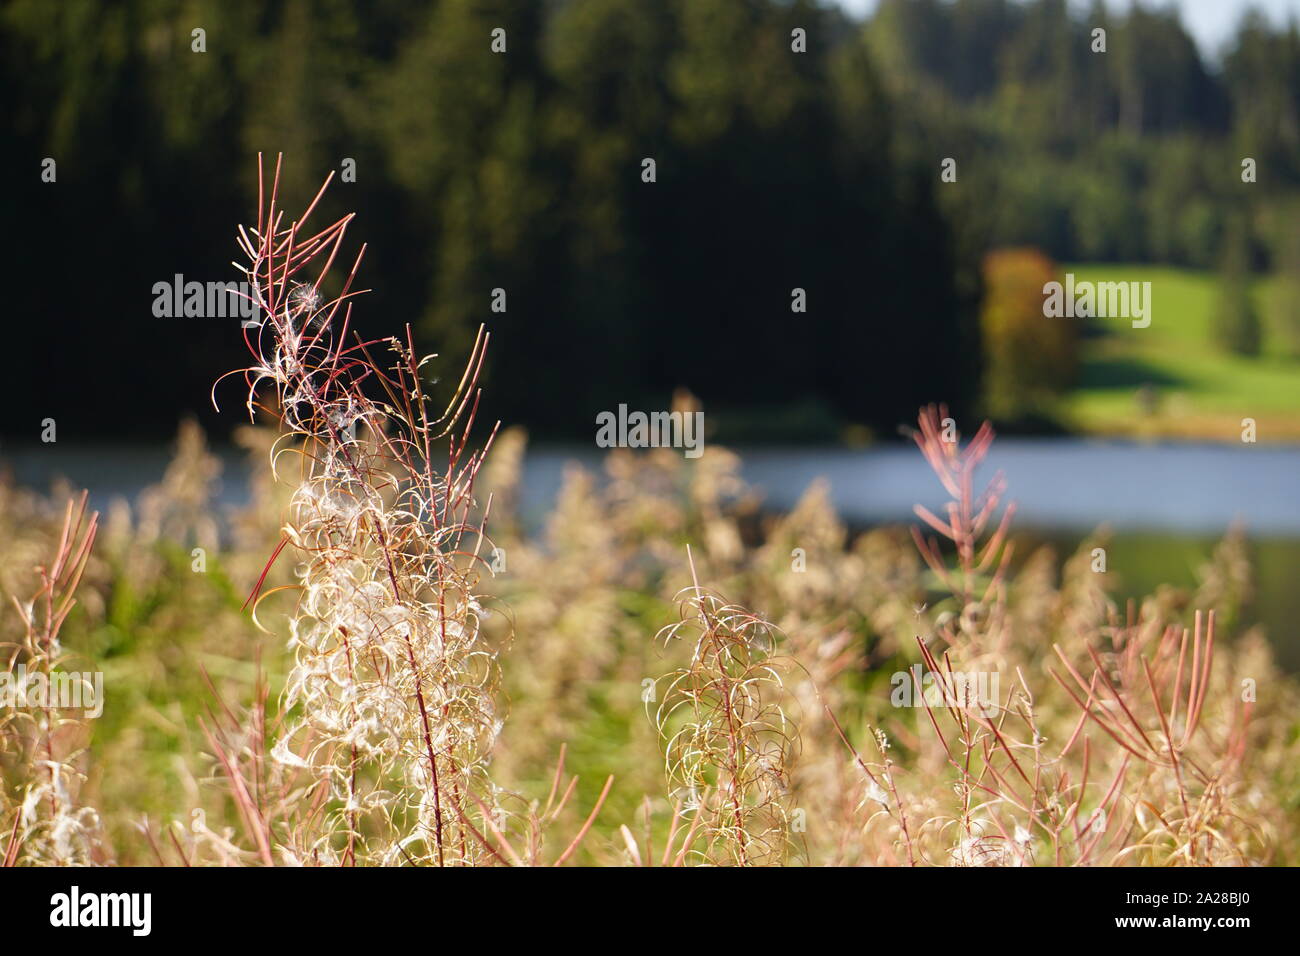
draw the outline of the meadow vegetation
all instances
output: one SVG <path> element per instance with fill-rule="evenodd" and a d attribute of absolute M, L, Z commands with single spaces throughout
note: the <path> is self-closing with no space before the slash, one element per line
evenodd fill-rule
<path fill-rule="evenodd" d="M 248 331 L 247 425 L 238 436 L 257 464 L 249 506 L 221 522 L 212 498 L 219 467 L 196 426 L 182 428 L 176 458 L 157 486 L 99 516 L 67 487 L 46 495 L 0 483 L 0 585 L 18 610 L 0 619 L 7 668 L 102 670 L 108 701 L 99 720 L 56 708 L 0 712 L 0 856 L 6 864 L 411 865 L 1196 865 L 1296 863 L 1300 779 L 1300 687 L 1276 667 L 1265 635 L 1241 625 L 1250 572 L 1239 535 L 1226 537 L 1192 589 L 1162 588 L 1119 607 L 1095 567 L 1096 538 L 1059 564 L 1047 548 L 1019 559 L 1007 478 L 976 488 L 972 474 L 995 438 L 987 424 L 963 442 L 942 407 L 922 408 L 913 437 L 950 501 L 939 514 L 917 507 L 917 525 L 850 535 L 817 485 L 787 515 L 766 515 L 739 477 L 737 457 L 714 445 L 692 460 L 671 449 L 609 451 L 600 476 L 572 469 L 540 534 L 525 534 L 518 506 L 524 432 L 473 428 L 486 335 L 474 340 L 463 376 L 414 350 L 409 332 L 387 340 L 357 335 L 351 309 L 360 258 L 342 259 L 349 216 L 313 232 L 278 206 L 278 175 L 260 189 L 258 226 L 241 230 L 241 243 L 267 322 Z M 996 674 L 994 700 L 970 701 L 955 676 Z M 895 707 L 898 674 L 926 674 L 911 706 Z M 425 382 L 437 374 L 459 382 L 449 403 L 433 406 Z"/>

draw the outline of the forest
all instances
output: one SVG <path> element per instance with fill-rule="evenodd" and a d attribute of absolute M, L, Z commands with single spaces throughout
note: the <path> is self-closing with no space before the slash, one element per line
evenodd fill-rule
<path fill-rule="evenodd" d="M 141 441 L 168 437 L 187 412 L 223 434 L 201 382 L 236 356 L 227 320 L 154 317 L 154 285 L 180 274 L 199 283 L 232 281 L 233 227 L 256 203 L 252 156 L 285 154 L 285 193 L 306 200 L 329 171 L 337 174 L 325 211 L 355 211 L 368 239 L 364 275 L 373 309 L 414 326 L 421 343 L 448 355 L 464 355 L 481 323 L 493 334 L 484 415 L 555 437 L 588 436 L 594 414 L 617 406 L 666 407 L 677 387 L 698 395 L 724 439 L 838 440 L 845 432 L 890 439 L 923 401 L 944 399 L 960 417 L 998 410 L 996 346 L 979 314 L 988 292 L 983 257 L 999 247 L 1033 247 L 1057 262 L 1153 263 L 1216 270 L 1230 250 L 1246 274 L 1300 277 L 1295 198 L 1300 179 L 1300 40 L 1295 29 L 1246 16 L 1221 62 L 1206 62 L 1173 11 L 1071 7 L 1062 0 L 884 0 L 866 22 L 803 0 L 452 2 L 281 0 L 259 4 L 8 0 L 0 15 L 7 100 L 11 258 L 23 274 L 9 289 L 15 354 L 58 357 L 63 374 L 114 380 L 114 397 L 94 426 Z M 26 361 L 8 378 L 17 402 L 72 424 L 74 398 L 42 361 Z M 29 436 L 27 417 L 6 416 L 4 434 Z M 1242 183 L 1242 157 L 1257 163 L 1257 182 Z M 804 291 L 806 312 L 791 311 L 793 289 Z M 944 159 L 955 160 L 955 183 L 940 178 Z"/>

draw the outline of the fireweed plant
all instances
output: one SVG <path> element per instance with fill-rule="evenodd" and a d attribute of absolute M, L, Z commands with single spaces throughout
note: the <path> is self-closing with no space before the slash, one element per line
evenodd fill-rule
<path fill-rule="evenodd" d="M 775 655 L 780 635 L 772 625 L 740 606 L 731 604 L 698 585 L 692 562 L 693 584 L 680 595 L 680 620 L 659 632 L 663 642 L 684 641 L 690 644 L 690 662 L 665 678 L 666 692 L 654 721 L 665 743 L 667 778 L 676 788 L 675 797 L 698 819 L 684 837 L 683 850 L 692 861 L 746 866 L 783 862 L 792 837 L 789 771 L 799 747 L 798 727 L 788 712 L 783 675 L 793 662 Z"/>
<path fill-rule="evenodd" d="M 988 708 L 964 695 L 957 673 L 1004 667 L 1013 637 L 1006 592 L 1008 507 L 999 522 L 995 517 L 1006 484 L 999 473 L 978 498 L 972 494 L 973 473 L 988 453 L 993 433 L 986 423 L 965 448 L 941 429 L 947 412 L 933 407 L 922 410 L 914 439 L 950 497 L 946 522 L 918 504 L 916 514 L 947 540 L 957 560 L 948 566 L 937 543 L 913 529 L 916 544 L 950 606 L 939 618 L 932 641 L 916 638 L 926 669 L 937 678 L 941 706 L 924 705 L 927 720 L 955 776 L 956 813 L 932 817 L 924 823 L 948 835 L 950 861 L 958 865 L 1051 863 L 1056 864 L 1240 865 L 1250 861 L 1244 850 L 1260 837 L 1237 806 L 1247 788 L 1241 772 L 1252 706 L 1220 684 L 1218 720 L 1210 740 L 1198 733 L 1211 682 L 1215 643 L 1215 613 L 1195 611 L 1193 629 L 1132 613 L 1123 622 L 1104 606 L 1090 628 L 1077 618 L 1067 622 L 1070 640 L 1051 646 L 1057 665 L 1045 668 L 1078 711 L 1064 740 L 1050 740 L 1039 727 L 1044 711 L 1021 666 L 1015 668 L 1007 695 Z"/>
<path fill-rule="evenodd" d="M 67 707 L 68 700 L 58 700 L 55 688 L 86 680 L 82 674 L 57 674 L 70 659 L 60 640 L 60 631 L 76 603 L 75 594 L 88 562 L 98 527 L 98 513 L 86 513 L 87 495 L 83 492 L 75 502 L 68 502 L 52 560 L 35 567 L 40 586 L 28 600 L 12 599 L 23 625 L 24 638 L 15 645 L 1 646 L 9 688 L 22 683 L 25 696 L 35 680 L 41 689 L 30 707 L 15 701 L 0 702 L 0 766 L 24 782 L 24 792 L 17 806 L 7 806 L 8 794 L 0 789 L 0 809 L 11 823 L 0 847 L 0 865 L 92 865 L 106 860 L 99 815 L 79 800 L 89 733 L 84 713 Z"/>
<path fill-rule="evenodd" d="M 267 198 L 259 164 L 259 216 L 256 228 L 239 230 L 245 273 L 263 322 L 244 331 L 254 362 L 245 370 L 250 418 L 258 408 L 278 419 L 282 433 L 270 456 L 277 475 L 289 454 L 299 463 L 280 545 L 296 558 L 296 603 L 288 623 L 294 657 L 283 706 L 297 716 L 283 728 L 271 751 L 277 762 L 310 773 L 327 805 L 317 832 L 299 831 L 293 857 L 322 862 L 475 864 L 489 852 L 473 835 L 468 816 L 500 809 L 484 770 L 500 723 L 495 696 L 498 670 L 495 650 L 480 637 L 481 606 L 476 594 L 486 513 L 474 524 L 472 486 L 492 438 L 479 450 L 468 449 L 487 337 L 481 330 L 460 383 L 442 412 L 434 411 L 424 383 L 425 366 L 433 357 L 416 355 L 408 325 L 405 339 L 365 340 L 351 333 L 353 286 L 365 247 L 358 253 L 338 295 L 328 298 L 321 292 L 340 253 L 351 215 L 313 233 L 304 227 L 330 180 L 298 219 L 288 223 L 278 205 L 279 163 Z M 276 589 L 258 595 L 253 613 Z"/>

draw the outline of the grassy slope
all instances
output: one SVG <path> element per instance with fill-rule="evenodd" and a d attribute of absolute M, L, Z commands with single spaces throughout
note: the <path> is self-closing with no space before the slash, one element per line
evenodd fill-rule
<path fill-rule="evenodd" d="M 1067 398 L 1063 410 L 1073 425 L 1088 432 L 1135 435 L 1173 435 L 1239 442 L 1243 416 L 1257 419 L 1260 441 L 1300 439 L 1300 361 L 1286 357 L 1278 333 L 1271 327 L 1276 280 L 1258 281 L 1253 294 L 1264 326 L 1264 352 L 1259 358 L 1244 358 L 1219 352 L 1211 341 L 1211 318 L 1216 302 L 1216 280 L 1213 274 L 1171 268 L 1100 265 L 1066 266 L 1081 281 L 1150 281 L 1153 306 L 1151 327 L 1135 330 L 1128 319 L 1096 319 L 1103 334 L 1085 341 L 1080 387 Z M 1154 415 L 1142 415 L 1135 399 L 1135 391 L 1146 382 L 1155 386 L 1161 399 Z"/>

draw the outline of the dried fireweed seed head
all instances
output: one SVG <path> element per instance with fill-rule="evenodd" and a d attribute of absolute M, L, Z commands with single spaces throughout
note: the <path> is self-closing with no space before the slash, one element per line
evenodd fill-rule
<path fill-rule="evenodd" d="M 443 410 L 433 408 L 409 326 L 403 339 L 365 340 L 352 329 L 351 297 L 361 258 L 358 254 L 338 296 L 326 302 L 319 291 L 342 248 L 350 215 L 316 232 L 304 227 L 320 196 L 288 227 L 278 206 L 279 166 L 256 227 L 239 230 L 249 276 L 269 321 L 247 336 L 254 363 L 243 372 L 249 389 L 248 409 L 270 412 L 282 425 L 271 459 L 277 474 L 292 475 L 280 459 L 298 461 L 280 545 L 294 553 L 296 601 L 286 621 L 294 660 L 282 701 L 288 718 L 270 752 L 278 762 L 308 774 L 326 809 L 317 827 L 280 835 L 292 856 L 345 862 L 473 864 L 488 852 L 467 817 L 497 800 L 484 774 L 500 724 L 495 650 L 480 635 L 481 608 L 476 593 L 486 514 L 473 497 L 473 482 L 492 438 L 479 450 L 468 449 L 487 337 L 481 331 L 460 384 Z M 268 592 L 254 602 L 254 618 L 260 615 Z M 314 276 L 299 278 L 319 262 Z"/>
<path fill-rule="evenodd" d="M 747 866 L 784 864 L 794 847 L 790 817 L 793 810 L 790 772 L 801 747 L 794 703 L 784 684 L 795 663 L 776 654 L 780 633 L 766 620 L 700 587 L 697 583 L 679 593 L 679 620 L 660 631 L 660 642 L 683 641 L 691 651 L 688 664 L 664 678 L 665 694 L 653 718 L 663 744 L 669 786 L 692 820 L 691 836 L 698 830 L 699 839 L 686 855 L 696 862 Z"/>
<path fill-rule="evenodd" d="M 315 331 L 321 328 L 325 321 L 320 314 L 323 301 L 323 296 L 314 284 L 295 281 L 289 294 L 287 308 L 290 319 L 300 327 Z"/>

